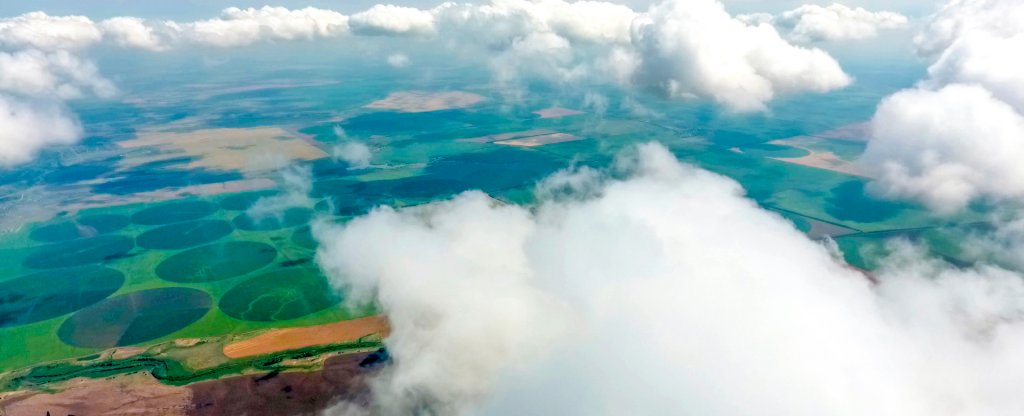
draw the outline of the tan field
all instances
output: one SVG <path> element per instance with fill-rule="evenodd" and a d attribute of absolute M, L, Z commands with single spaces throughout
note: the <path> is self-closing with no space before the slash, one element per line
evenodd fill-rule
<path fill-rule="evenodd" d="M 776 157 L 772 159 L 784 162 L 856 176 L 870 178 L 870 176 L 854 163 L 850 161 L 843 160 L 830 151 L 817 151 L 811 148 L 804 138 L 797 138 L 775 140 L 767 143 L 771 144 L 792 147 L 807 151 L 809 154 L 804 156 L 793 158 L 784 158 Z"/>
<path fill-rule="evenodd" d="M 389 330 L 388 320 L 381 316 L 373 316 L 328 324 L 306 327 L 298 327 L 279 329 L 261 334 L 249 339 L 226 345 L 223 350 L 224 355 L 231 358 L 238 358 L 270 354 L 277 352 L 322 345 L 354 342 L 368 336 L 385 337 Z"/>
<path fill-rule="evenodd" d="M 534 129 L 524 131 L 496 134 L 478 137 L 462 139 L 456 140 L 461 142 L 490 143 L 501 145 L 527 147 L 533 147 L 557 143 L 584 140 L 584 138 L 570 134 L 544 129 Z"/>
<path fill-rule="evenodd" d="M 164 385 L 147 373 L 136 373 L 95 379 L 77 378 L 58 385 L 51 385 L 45 390 L 23 390 L 0 394 L 0 415 L 10 416 L 75 415 L 203 416 L 226 415 L 273 416 L 291 414 L 320 414 L 334 402 L 341 400 L 365 407 L 370 401 L 366 378 L 373 371 L 362 368 L 359 364 L 368 354 L 363 352 L 327 356 L 319 371 L 308 371 L 250 374 L 200 382 L 180 387 Z"/>
<path fill-rule="evenodd" d="M 255 178 L 217 183 L 196 185 L 174 188 L 169 188 L 153 191 L 142 192 L 126 195 L 92 194 L 79 198 L 75 202 L 62 205 L 62 209 L 73 213 L 84 209 L 93 208 L 119 206 L 142 203 L 152 203 L 196 196 L 209 196 L 221 194 L 268 189 L 275 187 L 276 183 L 272 179 L 262 178 Z"/>
<path fill-rule="evenodd" d="M 461 142 L 488 143 L 535 136 L 546 135 L 557 133 L 556 131 L 544 129 L 535 129 L 531 130 L 496 134 L 470 138 L 458 139 L 456 141 Z"/>
<path fill-rule="evenodd" d="M 190 169 L 200 168 L 247 172 L 268 170 L 296 160 L 314 160 L 326 157 L 327 153 L 303 137 L 278 127 L 259 127 L 255 128 L 236 128 L 204 129 L 187 132 L 141 132 L 136 139 L 118 142 L 119 146 L 127 151 L 125 157 L 119 164 L 120 168 L 125 169 L 149 163 L 184 157 L 193 158 L 184 165 Z"/>
<path fill-rule="evenodd" d="M 475 105 L 487 99 L 477 94 L 458 91 L 444 92 L 409 91 L 392 92 L 385 98 L 371 103 L 365 106 L 366 108 L 382 110 L 390 110 L 413 113 L 436 111 L 450 109 L 467 108 Z"/>
<path fill-rule="evenodd" d="M 543 146 L 543 145 L 583 140 L 585 138 L 566 133 L 553 133 L 551 134 L 539 135 L 514 139 L 497 141 L 493 143 L 495 144 L 513 146 L 530 147 Z"/>

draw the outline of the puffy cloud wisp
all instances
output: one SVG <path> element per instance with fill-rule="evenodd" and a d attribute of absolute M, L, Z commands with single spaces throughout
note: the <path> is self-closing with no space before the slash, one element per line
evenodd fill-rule
<path fill-rule="evenodd" d="M 772 24 L 787 34 L 788 38 L 798 42 L 811 42 L 862 39 L 874 37 L 882 30 L 904 28 L 908 23 L 908 17 L 895 12 L 885 11 L 870 11 L 861 7 L 851 7 L 837 3 L 827 6 L 809 4 L 775 15 L 762 14 L 741 16 L 741 18 L 750 22 L 763 22 Z"/>
<path fill-rule="evenodd" d="M 691 1 L 671 0 L 656 6 L 633 22 L 632 39 L 638 64 L 631 80 L 641 86 L 670 97 L 696 97 L 709 98 L 733 110 L 752 111 L 765 109 L 766 103 L 781 94 L 803 92 L 824 92 L 848 86 L 852 80 L 829 54 L 819 49 L 796 46 L 787 42 L 770 25 L 750 25 L 729 15 L 720 2 L 713 0 L 699 0 Z"/>

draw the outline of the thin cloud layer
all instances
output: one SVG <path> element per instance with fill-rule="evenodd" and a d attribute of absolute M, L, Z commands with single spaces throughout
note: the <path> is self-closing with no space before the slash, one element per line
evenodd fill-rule
<path fill-rule="evenodd" d="M 0 131 L 0 167 L 9 167 L 28 162 L 47 146 L 73 144 L 81 138 L 82 130 L 77 118 L 64 104 L 64 100 L 93 96 L 109 97 L 117 92 L 116 86 L 100 74 L 96 66 L 91 61 L 78 57 L 78 51 L 100 41 L 103 35 L 90 19 L 80 16 L 56 17 L 37 12 L 11 18 L 0 19 Z"/>
<path fill-rule="evenodd" d="M 32 160 L 39 151 L 48 146 L 73 144 L 78 141 L 82 134 L 82 129 L 76 117 L 59 101 L 36 101 L 17 99 L 0 95 L 0 157 L 0 166 L 14 166 Z"/>
<path fill-rule="evenodd" d="M 332 156 L 337 160 L 343 161 L 348 165 L 350 169 L 364 169 L 369 167 L 372 160 L 373 153 L 371 148 L 365 142 L 350 138 L 340 126 L 335 126 L 333 131 L 337 139 L 337 143 L 332 150 Z"/>
<path fill-rule="evenodd" d="M 934 59 L 925 79 L 915 88 L 896 93 L 881 103 L 872 122 L 874 132 L 861 163 L 880 178 L 872 187 L 885 196 L 919 200 L 937 212 L 952 213 L 963 209 L 973 200 L 1003 201 L 1024 198 L 1024 170 L 1017 161 L 1024 155 L 1024 60 L 1019 52 L 1024 44 L 1024 3 L 1012 0 L 954 0 L 941 9 L 916 39 L 919 52 Z"/>
<path fill-rule="evenodd" d="M 501 204 L 476 191 L 446 201 L 402 210 L 383 207 L 343 225 L 318 224 L 313 231 L 322 244 L 317 259 L 336 285 L 349 291 L 353 303 L 377 300 L 392 323 L 392 333 L 386 342 L 394 360 L 373 382 L 375 414 L 538 414 L 893 415 L 906 416 L 944 414 L 981 415 L 1014 414 L 1024 403 L 1013 387 L 1024 380 L 1024 284 L 1019 275 L 993 267 L 959 270 L 929 259 L 912 246 L 900 246 L 877 277 L 878 286 L 836 259 L 828 248 L 806 238 L 789 223 L 744 197 L 738 183 L 679 162 L 666 148 L 649 143 L 618 159 L 615 174 L 590 170 L 562 172 L 542 185 L 541 202 L 534 208 Z M 358 413 L 347 403 L 338 412 Z"/>
<path fill-rule="evenodd" d="M 312 206 L 312 202 L 309 196 L 313 185 L 311 168 L 302 166 L 290 165 L 279 169 L 277 181 L 279 186 L 283 191 L 279 194 L 261 197 L 251 206 L 246 211 L 247 215 L 257 223 L 270 218 L 282 220 L 287 210 L 291 208 Z"/>
<path fill-rule="evenodd" d="M 24 96 L 69 99 L 91 96 L 108 97 L 116 93 L 116 88 L 111 82 L 100 75 L 99 71 L 93 63 L 83 60 L 72 54 L 64 51 L 48 53 L 37 50 L 25 50 L 15 53 L 0 52 L 0 91 Z"/>
<path fill-rule="evenodd" d="M 739 18 L 752 23 L 766 23 L 774 25 L 790 39 L 797 42 L 806 43 L 824 41 L 863 39 L 874 37 L 882 30 L 897 29 L 907 27 L 908 18 L 898 13 L 889 11 L 870 11 L 861 7 L 854 8 L 838 3 L 834 3 L 826 7 L 810 4 L 775 15 L 765 14 L 746 15 Z"/>
<path fill-rule="evenodd" d="M 66 50 L 50 47 L 56 45 L 48 43 L 54 37 L 65 37 L 68 33 L 63 31 L 63 20 L 58 19 L 61 23 L 57 32 L 46 34 L 46 39 L 36 39 L 37 44 L 53 50 L 48 51 L 31 48 L 10 52 L 0 50 L 0 135 L 0 167 L 10 167 L 29 162 L 41 151 L 51 145 L 73 144 L 82 137 L 82 128 L 76 116 L 68 109 L 63 100 L 90 96 L 110 96 L 118 92 L 114 84 L 102 77 L 92 63 Z"/>

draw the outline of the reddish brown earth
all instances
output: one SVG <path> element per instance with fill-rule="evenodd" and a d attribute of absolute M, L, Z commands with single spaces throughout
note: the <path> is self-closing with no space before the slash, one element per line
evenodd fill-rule
<path fill-rule="evenodd" d="M 0 395 L 0 416 L 132 415 L 216 416 L 223 415 L 274 416 L 316 414 L 341 400 L 363 406 L 369 402 L 369 392 L 365 378 L 372 372 L 359 366 L 369 353 L 354 353 L 327 358 L 321 371 L 259 374 L 232 377 L 179 387 L 163 385 L 147 374 L 134 374 L 101 379 L 76 379 L 58 387 L 58 392 L 21 391 Z"/>

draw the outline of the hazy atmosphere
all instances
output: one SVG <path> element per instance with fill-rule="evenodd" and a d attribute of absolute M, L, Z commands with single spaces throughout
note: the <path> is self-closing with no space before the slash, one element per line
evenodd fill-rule
<path fill-rule="evenodd" d="M 217 1 L 42 0 L 0 4 L 0 415 L 130 414 L 155 415 L 825 415 L 1020 415 L 1024 409 L 1024 278 L 1024 47 L 1024 3 L 1014 0 L 794 1 L 702 0 L 486 0 L 474 2 L 337 0 Z"/>

